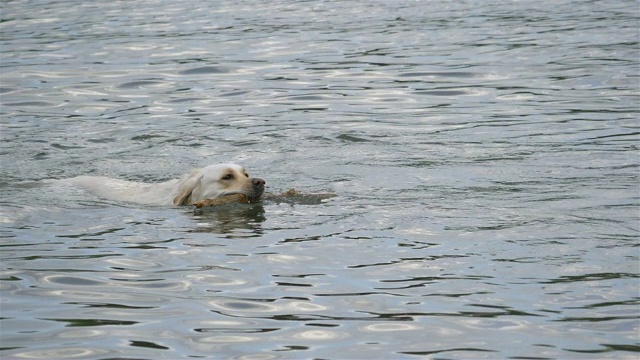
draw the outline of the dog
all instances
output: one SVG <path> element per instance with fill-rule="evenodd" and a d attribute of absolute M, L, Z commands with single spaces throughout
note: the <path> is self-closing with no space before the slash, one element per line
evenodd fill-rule
<path fill-rule="evenodd" d="M 242 193 L 251 201 L 258 200 L 264 192 L 266 181 L 260 178 L 250 177 L 243 167 L 236 164 L 228 163 L 208 166 L 203 168 L 195 169 L 181 178 L 160 183 L 151 184 L 128 181 L 99 176 L 80 176 L 59 181 L 81 188 L 99 197 L 112 200 L 142 204 L 163 206 L 172 205 L 178 206 L 183 205 L 190 205 L 200 200 L 217 198 L 225 195 Z"/>

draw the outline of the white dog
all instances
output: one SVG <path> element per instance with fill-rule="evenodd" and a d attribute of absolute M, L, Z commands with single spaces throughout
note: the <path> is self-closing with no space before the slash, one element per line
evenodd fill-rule
<path fill-rule="evenodd" d="M 242 166 L 234 164 L 219 164 L 193 170 L 190 174 L 185 175 L 180 179 L 154 184 L 149 184 L 97 176 L 81 176 L 60 181 L 74 185 L 90 192 L 100 197 L 108 199 L 150 205 L 190 205 L 197 201 L 216 198 L 224 195 L 242 193 L 252 200 L 260 198 L 264 191 L 265 183 L 263 179 L 250 177 Z"/>

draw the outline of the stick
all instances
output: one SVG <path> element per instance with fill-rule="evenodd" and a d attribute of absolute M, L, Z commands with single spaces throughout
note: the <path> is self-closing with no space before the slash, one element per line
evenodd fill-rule
<path fill-rule="evenodd" d="M 234 203 L 250 203 L 249 199 L 243 194 L 235 194 L 225 195 L 221 197 L 212 199 L 205 199 L 192 204 L 197 208 L 201 208 L 205 206 L 216 206 L 229 204 Z"/>

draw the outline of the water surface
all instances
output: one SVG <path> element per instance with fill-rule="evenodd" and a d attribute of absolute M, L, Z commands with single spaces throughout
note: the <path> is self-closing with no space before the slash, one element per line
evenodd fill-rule
<path fill-rule="evenodd" d="M 638 165 L 639 15 L 636 1 L 442 2 L 418 1 L 148 1 L 128 2 L 11 1 L 0 4 L 0 119 L 1 353 L 2 358 L 147 359 L 209 358 L 458 359 L 637 359 L 639 349 L 638 242 Z M 251 175 L 267 179 L 268 191 L 332 192 L 339 196 L 317 204 L 266 202 L 195 213 L 189 208 L 156 208 L 99 199 L 83 192 L 49 186 L 41 180 L 91 174 L 150 182 L 175 178 L 195 167 L 230 161 L 245 165 Z"/>

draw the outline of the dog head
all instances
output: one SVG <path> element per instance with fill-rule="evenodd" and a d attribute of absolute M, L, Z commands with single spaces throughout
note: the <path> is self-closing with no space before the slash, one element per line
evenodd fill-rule
<path fill-rule="evenodd" d="M 218 165 L 212 165 L 199 169 L 194 170 L 180 181 L 178 194 L 174 197 L 173 202 L 176 205 L 189 205 L 197 201 L 216 198 L 225 195 L 240 193 L 245 195 L 251 200 L 256 200 L 264 193 L 265 181 L 262 179 L 249 177 L 249 175 L 242 166 L 234 164 L 220 164 Z"/>

